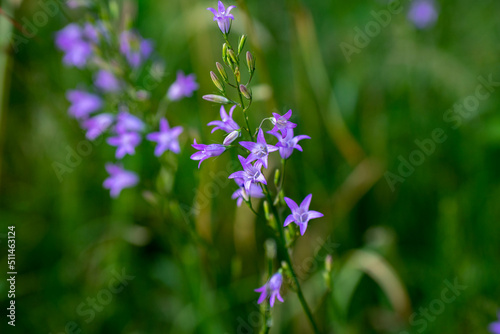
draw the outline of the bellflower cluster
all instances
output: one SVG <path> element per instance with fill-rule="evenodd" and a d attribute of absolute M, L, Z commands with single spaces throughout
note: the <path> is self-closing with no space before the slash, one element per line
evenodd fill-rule
<path fill-rule="evenodd" d="M 135 155 L 144 138 L 155 146 L 154 153 L 157 158 L 169 150 L 177 155 L 180 151 L 179 136 L 184 130 L 180 125 L 171 128 L 167 119 L 158 111 L 157 123 L 149 116 L 150 123 L 146 123 L 143 116 L 148 112 L 148 99 L 152 94 L 143 88 L 145 85 L 138 79 L 148 74 L 148 85 L 153 89 L 160 85 L 162 73 L 152 77 L 158 83 L 151 86 L 151 72 L 147 67 L 147 63 L 156 68 L 163 68 L 154 52 L 152 41 L 144 38 L 135 30 L 124 30 L 113 38 L 113 31 L 105 27 L 117 25 L 110 22 L 96 21 L 97 22 L 71 23 L 55 34 L 55 45 L 64 53 L 63 60 L 65 65 L 87 70 L 91 72 L 94 84 L 67 91 L 66 97 L 70 103 L 68 114 L 77 120 L 89 140 L 94 140 L 103 135 L 107 136 L 105 142 L 116 149 L 114 155 L 117 162 L 105 164 L 109 176 L 103 183 L 104 188 L 109 189 L 111 197 L 117 197 L 123 189 L 135 186 L 140 181 L 137 174 L 123 168 L 124 162 L 127 157 Z M 198 87 L 194 74 L 185 75 L 182 71 L 178 71 L 176 80 L 165 93 L 164 100 L 177 101 L 185 97 L 190 97 Z"/>
<path fill-rule="evenodd" d="M 293 135 L 298 125 L 292 122 L 292 109 L 283 114 L 272 113 L 272 117 L 264 118 L 255 130 L 251 129 L 248 111 L 252 101 L 252 92 L 249 86 L 254 76 L 255 68 L 255 59 L 248 50 L 244 56 L 249 77 L 243 81 L 243 74 L 240 64 L 246 39 L 245 35 L 240 37 L 237 48 L 232 46 L 229 37 L 231 22 L 234 18 L 230 12 L 235 6 L 226 7 L 219 1 L 217 10 L 209 8 L 224 37 L 222 56 L 223 64 L 216 62 L 217 73 L 210 71 L 210 77 L 219 93 L 202 96 L 207 101 L 220 104 L 220 120 L 209 121 L 208 126 L 212 126 L 211 134 L 221 129 L 226 135 L 222 144 L 217 143 L 208 145 L 197 143 L 195 138 L 193 146 L 197 151 L 190 158 L 199 161 L 198 167 L 200 168 L 201 162 L 211 157 L 216 157 L 231 149 L 238 150 L 239 169 L 228 176 L 234 180 L 238 188 L 232 195 L 239 207 L 244 201 L 254 213 L 260 216 L 253 207 L 251 198 L 262 198 L 265 217 L 274 233 L 278 245 L 282 249 L 279 253 L 282 258 L 277 272 L 270 277 L 266 284 L 254 291 L 261 293 L 258 299 L 259 304 L 269 299 L 269 306 L 273 308 L 276 299 L 283 302 L 280 290 L 284 279 L 282 275 L 288 275 L 292 279 L 302 305 L 310 321 L 315 333 L 319 333 L 311 312 L 302 294 L 299 282 L 293 268 L 288 249 L 298 235 L 292 223 L 298 226 L 301 236 L 305 234 L 309 223 L 313 219 L 323 217 L 320 212 L 309 210 L 313 194 L 307 195 L 300 205 L 290 198 L 284 196 L 284 179 L 286 162 L 292 155 L 295 150 L 302 151 L 299 141 L 312 138 L 306 135 Z M 274 179 L 275 195 L 270 192 L 271 181 L 266 178 L 268 169 L 274 168 L 276 160 L 281 160 L 281 167 L 276 170 Z M 291 212 L 283 222 L 281 215 L 287 205 Z M 272 124 L 266 132 L 263 128 L 267 121 Z M 234 94 L 228 94 L 229 87 L 235 88 Z M 231 105 L 228 115 L 224 105 Z M 275 256 L 268 255 L 271 264 Z M 240 127 L 241 119 L 245 125 Z M 281 158 L 276 159 L 278 151 Z"/>

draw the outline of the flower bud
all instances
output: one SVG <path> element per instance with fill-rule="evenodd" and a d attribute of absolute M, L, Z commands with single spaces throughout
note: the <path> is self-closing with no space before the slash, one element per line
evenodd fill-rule
<path fill-rule="evenodd" d="M 225 82 L 228 82 L 228 77 L 226 72 L 223 66 L 223 65 L 218 62 L 216 62 L 216 66 L 221 76 Z"/>
<path fill-rule="evenodd" d="M 274 177 L 274 183 L 276 187 L 278 187 L 280 178 L 280 170 L 278 169 L 276 169 Z"/>
<path fill-rule="evenodd" d="M 252 98 L 251 95 L 251 94 L 247 88 L 247 87 L 241 84 L 239 87 L 241 92 L 246 99 L 250 100 Z"/>
<path fill-rule="evenodd" d="M 246 35 L 242 35 L 239 41 L 238 50 L 238 54 L 240 54 L 241 53 L 247 39 L 247 36 Z"/>
<path fill-rule="evenodd" d="M 246 60 L 248 68 L 250 73 L 254 72 L 255 68 L 255 60 L 251 53 L 248 51 L 247 50 L 246 56 Z"/>
<path fill-rule="evenodd" d="M 238 66 L 236 66 L 234 70 L 234 73 L 238 82 L 238 84 L 241 80 L 241 76 L 240 71 Z"/>
<path fill-rule="evenodd" d="M 210 95 L 205 95 L 202 97 L 203 99 L 211 102 L 223 104 L 227 104 L 231 102 L 226 98 L 222 96 L 218 95 L 208 94 Z"/>
<path fill-rule="evenodd" d="M 241 131 L 240 130 L 237 130 L 233 131 L 226 136 L 223 142 L 223 145 L 228 145 L 230 144 L 241 135 Z"/>
<path fill-rule="evenodd" d="M 266 221 L 267 219 L 269 222 L 270 218 L 269 203 L 266 201 L 264 201 L 263 204 Z"/>
<path fill-rule="evenodd" d="M 231 60 L 234 64 L 237 64 L 238 62 L 236 55 L 232 49 L 228 49 L 227 52 L 227 53 Z"/>
<path fill-rule="evenodd" d="M 219 79 L 216 74 L 212 71 L 210 71 L 210 75 L 213 82 L 216 87 L 222 92 L 224 92 L 224 88 L 223 84 Z"/>
<path fill-rule="evenodd" d="M 228 47 L 226 43 L 223 44 L 222 54 L 222 58 L 225 63 L 226 63 L 229 67 L 230 63 L 229 57 L 227 53 L 228 49 Z"/>

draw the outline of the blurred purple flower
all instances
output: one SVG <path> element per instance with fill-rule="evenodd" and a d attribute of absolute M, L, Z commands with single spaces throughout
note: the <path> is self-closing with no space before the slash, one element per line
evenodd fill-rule
<path fill-rule="evenodd" d="M 121 159 L 127 154 L 131 155 L 135 154 L 135 150 L 136 146 L 138 146 L 141 141 L 141 137 L 138 133 L 134 132 L 119 132 L 116 137 L 111 137 L 107 139 L 107 143 L 112 146 L 116 146 L 117 148 L 115 155 L 117 159 Z"/>
<path fill-rule="evenodd" d="M 86 119 L 92 113 L 100 109 L 103 103 L 101 98 L 99 96 L 80 90 L 71 90 L 66 93 L 66 98 L 70 101 L 71 105 L 68 110 L 69 114 L 73 117 L 79 119 Z"/>
<path fill-rule="evenodd" d="M 261 187 L 254 183 L 251 184 L 250 187 L 249 191 L 247 192 L 244 187 L 244 180 L 242 179 L 235 178 L 234 180 L 240 188 L 233 193 L 231 197 L 232 199 L 236 199 L 237 200 L 237 204 L 238 208 L 242 204 L 243 200 L 248 201 L 250 197 L 251 198 L 263 198 L 264 196 Z"/>
<path fill-rule="evenodd" d="M 101 69 L 96 73 L 94 81 L 95 86 L 105 92 L 116 92 L 120 90 L 121 89 L 121 85 L 119 80 L 114 76 L 114 74 L 106 70 Z"/>
<path fill-rule="evenodd" d="M 227 133 L 240 129 L 240 126 L 234 121 L 232 117 L 235 107 L 236 109 L 236 105 L 235 105 L 230 108 L 229 115 L 228 115 L 225 110 L 224 106 L 221 106 L 220 111 L 220 113 L 221 121 L 213 121 L 207 124 L 207 126 L 216 126 L 212 129 L 211 133 L 212 133 L 219 129 L 224 131 Z"/>
<path fill-rule="evenodd" d="M 438 14 L 434 1 L 430 0 L 416 0 L 412 2 L 410 9 L 408 13 L 408 17 L 414 24 L 418 29 L 424 29 L 433 26 L 437 20 Z"/>
<path fill-rule="evenodd" d="M 115 165 L 108 162 L 105 167 L 110 176 L 104 181 L 103 185 L 105 189 L 110 189 L 110 193 L 111 197 L 116 198 L 124 188 L 127 188 L 135 186 L 139 180 L 138 176 L 134 173 L 123 169 L 123 167 L 119 165 Z"/>
<path fill-rule="evenodd" d="M 193 160 L 200 160 L 198 167 L 200 168 L 202 162 L 206 159 L 217 156 L 221 155 L 226 149 L 227 148 L 223 145 L 219 144 L 212 144 L 208 145 L 202 144 L 197 144 L 196 139 L 194 139 L 194 144 L 192 144 L 192 147 L 200 151 L 195 153 L 189 157 Z"/>
<path fill-rule="evenodd" d="M 69 66 L 75 66 L 83 69 L 92 53 L 92 44 L 88 41 L 84 39 L 84 34 L 81 27 L 74 23 L 72 23 L 56 33 L 55 43 L 58 48 L 65 53 L 63 59 L 64 63 Z"/>
<path fill-rule="evenodd" d="M 83 127 L 87 131 L 86 135 L 87 139 L 92 140 L 96 139 L 98 137 L 112 124 L 114 117 L 112 114 L 106 113 L 102 113 L 84 121 L 82 124 L 82 129 Z"/>
<path fill-rule="evenodd" d="M 158 143 L 155 149 L 155 156 L 161 156 L 166 150 L 170 150 L 175 153 L 179 153 L 180 149 L 178 140 L 178 136 L 182 133 L 183 129 L 181 126 L 173 127 L 175 128 L 170 129 L 168 122 L 164 117 L 160 121 L 160 131 L 152 133 L 147 135 L 147 139 Z"/>
<path fill-rule="evenodd" d="M 266 284 L 259 288 L 253 291 L 261 293 L 257 303 L 260 304 L 269 297 L 270 305 L 272 308 L 274 305 L 276 297 L 279 301 L 283 302 L 283 298 L 280 294 L 280 290 L 283 280 L 282 274 L 279 272 L 274 274 Z"/>
<path fill-rule="evenodd" d="M 219 28 L 222 32 L 222 33 L 227 34 L 229 31 L 231 27 L 231 20 L 234 20 L 234 16 L 229 12 L 236 6 L 230 6 L 226 9 L 222 1 L 218 1 L 218 11 L 213 8 L 207 8 L 207 10 L 211 11 L 214 15 L 214 21 L 217 21 Z"/>
<path fill-rule="evenodd" d="M 499 320 L 490 324 L 488 328 L 489 331 L 494 334 L 500 334 L 500 310 L 497 315 Z"/>
<path fill-rule="evenodd" d="M 269 153 L 277 151 L 279 148 L 272 145 L 267 144 L 262 130 L 260 127 L 258 134 L 256 144 L 255 142 L 245 141 L 239 143 L 251 152 L 249 156 L 247 157 L 246 161 L 249 162 L 256 160 L 262 163 L 265 169 L 268 165 L 268 159 Z"/>
<path fill-rule="evenodd" d="M 262 162 L 256 161 L 254 165 L 241 156 L 238 157 L 243 168 L 243 171 L 238 171 L 231 174 L 228 178 L 235 178 L 242 179 L 244 183 L 244 187 L 245 191 L 250 192 L 252 183 L 261 183 L 267 185 L 267 181 L 261 171 L 262 167 Z"/>
<path fill-rule="evenodd" d="M 98 29 L 88 22 L 86 22 L 83 27 L 83 32 L 82 30 L 83 36 L 84 36 L 90 41 L 94 43 L 98 43 L 99 39 L 99 36 Z"/>
<path fill-rule="evenodd" d="M 184 97 L 191 97 L 194 91 L 198 89 L 199 85 L 195 82 L 196 78 L 194 74 L 184 75 L 183 71 L 178 71 L 177 74 L 176 81 L 170 86 L 168 90 L 167 95 L 170 100 L 175 101 L 179 100 Z"/>
<path fill-rule="evenodd" d="M 271 120 L 274 125 L 273 129 L 268 133 L 272 133 L 280 131 L 281 131 L 282 135 L 285 136 L 287 135 L 287 129 L 292 129 L 296 127 L 297 126 L 296 124 L 289 121 L 290 118 L 292 114 L 292 110 L 290 109 L 287 113 L 281 116 L 277 113 L 273 113 L 273 118 L 272 116 Z"/>
<path fill-rule="evenodd" d="M 310 203 L 312 198 L 312 194 L 309 194 L 302 202 L 299 207 L 293 200 L 287 197 L 283 197 L 285 201 L 291 210 L 293 212 L 285 219 L 284 226 L 288 226 L 291 222 L 295 222 L 299 226 L 301 235 L 303 235 L 306 231 L 309 220 L 311 219 L 323 217 L 322 213 L 315 211 L 309 210 Z"/>
<path fill-rule="evenodd" d="M 121 132 L 125 132 L 129 131 L 136 132 L 142 132 L 146 126 L 142 120 L 126 111 L 120 111 L 117 116 L 117 122 L 115 128 L 116 132 L 120 133 Z"/>
<path fill-rule="evenodd" d="M 279 148 L 279 153 L 283 159 L 287 159 L 292 155 L 294 148 L 302 152 L 302 147 L 297 142 L 304 139 L 312 139 L 306 135 L 301 135 L 294 137 L 294 133 L 293 129 L 289 129 L 285 137 L 278 132 L 267 132 L 277 137 L 279 141 L 275 146 Z"/>
<path fill-rule="evenodd" d="M 128 30 L 129 31 L 123 31 L 120 36 L 120 52 L 125 56 L 131 67 L 137 68 L 143 64 L 145 60 L 147 60 L 153 51 L 153 47 L 152 42 L 141 37 L 137 32 Z"/>

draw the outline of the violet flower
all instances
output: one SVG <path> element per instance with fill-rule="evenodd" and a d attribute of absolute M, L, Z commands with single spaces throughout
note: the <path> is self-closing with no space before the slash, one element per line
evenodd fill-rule
<path fill-rule="evenodd" d="M 116 131 L 119 132 L 125 132 L 129 131 L 136 132 L 140 132 L 144 130 L 145 126 L 144 122 L 142 120 L 126 111 L 122 111 L 118 113 L 117 118 L 117 123 L 115 127 Z"/>
<path fill-rule="evenodd" d="M 291 199 L 287 197 L 283 197 L 285 201 L 291 210 L 293 212 L 285 219 L 284 226 L 288 226 L 291 222 L 295 222 L 299 226 L 301 235 L 303 235 L 306 231 L 309 220 L 311 219 L 323 217 L 322 213 L 315 211 L 309 210 L 310 203 L 312 198 L 312 194 L 308 194 L 302 202 L 299 207 L 296 202 Z"/>
<path fill-rule="evenodd" d="M 126 154 L 133 155 L 135 154 L 135 148 L 139 145 L 141 141 L 141 137 L 138 133 L 134 132 L 119 132 L 116 137 L 111 137 L 107 139 L 107 143 L 112 146 L 116 146 L 117 148 L 115 155 L 117 159 L 122 159 Z"/>
<path fill-rule="evenodd" d="M 434 1 L 430 0 L 416 0 L 412 2 L 410 9 L 408 13 L 408 17 L 418 29 L 424 29 L 433 26 L 437 20 L 438 14 Z"/>
<path fill-rule="evenodd" d="M 247 201 L 251 198 L 263 198 L 264 196 L 263 192 L 261 188 L 261 187 L 254 183 L 251 184 L 250 187 L 249 191 L 246 191 L 244 187 L 244 180 L 242 179 L 235 178 L 234 180 L 240 188 L 233 193 L 231 197 L 232 199 L 236 199 L 237 200 L 237 204 L 238 208 L 242 204 L 243 200 Z"/>
<path fill-rule="evenodd" d="M 176 101 L 181 99 L 184 97 L 191 97 L 194 91 L 198 89 L 199 85 L 196 83 L 196 79 L 195 74 L 184 75 L 183 71 L 178 71 L 177 74 L 176 80 L 169 88 L 167 93 L 167 97 L 172 101 Z"/>
<path fill-rule="evenodd" d="M 281 131 L 282 135 L 285 136 L 287 135 L 287 130 L 295 128 L 297 126 L 296 124 L 289 121 L 290 118 L 292 114 L 292 110 L 290 109 L 287 113 L 281 116 L 277 113 L 273 113 L 273 118 L 272 116 L 271 121 L 274 125 L 273 129 L 269 132 L 272 133 L 280 131 Z"/>
<path fill-rule="evenodd" d="M 212 129 L 211 133 L 212 133 L 219 129 L 224 131 L 227 133 L 240 129 L 240 126 L 234 121 L 232 117 L 234 111 L 236 107 L 236 105 L 235 105 L 230 108 L 229 115 L 228 115 L 225 110 L 224 106 L 221 106 L 220 111 L 220 113 L 221 121 L 212 121 L 206 125 L 209 126 L 216 126 Z"/>
<path fill-rule="evenodd" d="M 267 181 L 261 171 L 262 167 L 262 161 L 256 161 L 254 165 L 241 156 L 237 156 L 243 168 L 243 171 L 238 171 L 231 174 L 228 178 L 233 179 L 237 178 L 243 180 L 244 186 L 245 191 L 250 192 L 251 190 L 251 184 L 256 183 L 261 183 L 267 185 Z"/>
<path fill-rule="evenodd" d="M 494 334 L 500 334 L 500 310 L 498 313 L 498 318 L 499 320 L 490 324 L 488 328 L 489 331 Z"/>
<path fill-rule="evenodd" d="M 102 113 L 84 121 L 81 127 L 87 130 L 86 135 L 86 139 L 93 140 L 100 136 L 112 124 L 114 117 L 112 114 L 106 113 Z"/>
<path fill-rule="evenodd" d="M 121 87 L 120 81 L 116 78 L 112 72 L 105 70 L 100 69 L 97 73 L 96 73 L 94 81 L 95 86 L 105 92 L 116 92 L 120 91 Z"/>
<path fill-rule="evenodd" d="M 260 304 L 269 297 L 270 305 L 273 308 L 275 301 L 276 297 L 279 301 L 283 302 L 283 298 L 280 294 L 280 290 L 283 280 L 282 273 L 278 272 L 272 276 L 266 284 L 259 288 L 253 291 L 261 293 L 257 303 Z"/>
<path fill-rule="evenodd" d="M 55 43 L 58 48 L 65 53 L 63 59 L 64 64 L 81 68 L 85 66 L 89 58 L 92 54 L 92 44 L 88 41 L 84 39 L 84 33 L 79 25 L 72 23 L 56 33 Z"/>
<path fill-rule="evenodd" d="M 138 183 L 139 179 L 135 173 L 125 170 L 122 166 L 109 163 L 107 163 L 105 167 L 107 171 L 110 175 L 103 183 L 103 187 L 110 190 L 111 197 L 116 198 L 124 188 L 127 188 L 135 186 Z"/>
<path fill-rule="evenodd" d="M 306 135 L 301 135 L 294 137 L 294 133 L 293 129 L 289 129 L 286 136 L 281 135 L 279 132 L 267 132 L 277 137 L 279 141 L 275 146 L 279 148 L 279 153 L 283 159 L 288 159 L 292 154 L 294 149 L 301 151 L 303 151 L 302 147 L 297 143 L 301 140 L 306 139 L 312 139 Z"/>
<path fill-rule="evenodd" d="M 100 109 L 103 103 L 100 97 L 82 90 L 69 90 L 66 94 L 66 98 L 70 101 L 71 105 L 68 110 L 69 114 L 73 117 L 79 119 L 85 119 L 92 113 Z"/>
<path fill-rule="evenodd" d="M 223 34 L 228 34 L 231 27 L 231 20 L 234 20 L 234 16 L 229 12 L 236 6 L 230 6 L 226 9 L 222 1 L 218 1 L 218 11 L 213 8 L 207 8 L 207 10 L 211 11 L 214 15 L 214 21 L 217 21 L 219 28 Z"/>
<path fill-rule="evenodd" d="M 227 148 L 223 145 L 219 144 L 212 144 L 208 145 L 202 144 L 198 144 L 194 138 L 194 144 L 192 144 L 192 147 L 200 151 L 195 153 L 189 157 L 193 160 L 198 160 L 200 161 L 198 167 L 199 169 L 200 167 L 202 162 L 206 159 L 217 156 L 221 155 L 226 149 Z"/>
<path fill-rule="evenodd" d="M 268 165 L 268 159 L 269 153 L 277 151 L 278 147 L 271 145 L 267 144 L 262 130 L 260 127 L 258 134 L 256 143 L 247 141 L 240 142 L 240 144 L 251 152 L 247 158 L 247 162 L 251 162 L 255 160 L 261 162 L 266 169 Z"/>
<path fill-rule="evenodd" d="M 123 31 L 120 35 L 120 51 L 126 58 L 128 62 L 132 68 L 137 68 L 143 64 L 149 57 L 153 51 L 153 47 L 152 42 L 143 38 L 137 33 L 129 30 L 130 31 Z"/>
<path fill-rule="evenodd" d="M 158 142 L 154 152 L 157 157 L 162 155 L 165 151 L 169 150 L 175 153 L 180 153 L 180 148 L 178 140 L 178 136 L 182 133 L 183 129 L 180 125 L 171 129 L 168 122 L 164 117 L 160 121 L 160 131 L 148 134 L 146 138 L 150 141 Z"/>

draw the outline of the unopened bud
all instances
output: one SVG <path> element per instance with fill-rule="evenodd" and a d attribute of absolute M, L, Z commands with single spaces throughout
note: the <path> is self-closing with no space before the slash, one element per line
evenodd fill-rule
<path fill-rule="evenodd" d="M 241 76 L 240 71 L 238 66 L 236 66 L 234 70 L 234 73 L 238 82 L 238 84 L 241 80 Z"/>
<path fill-rule="evenodd" d="M 241 133 L 241 131 L 240 130 L 237 130 L 233 131 L 226 136 L 223 142 L 223 145 L 228 145 L 230 144 L 239 137 L 240 137 Z"/>
<path fill-rule="evenodd" d="M 238 62 L 236 55 L 232 49 L 228 49 L 227 52 L 227 53 L 231 60 L 234 64 L 237 64 Z"/>
<path fill-rule="evenodd" d="M 223 79 L 223 80 L 227 82 L 228 81 L 228 77 L 226 72 L 223 66 L 223 65 L 218 62 L 216 62 L 216 66 L 220 74 Z"/>
<path fill-rule="evenodd" d="M 245 85 L 240 85 L 239 87 L 241 92 L 246 99 L 250 100 L 251 98 L 251 94 L 248 89 Z"/>
<path fill-rule="evenodd" d="M 274 183 L 276 187 L 278 187 L 280 178 L 280 170 L 278 169 L 276 169 L 274 177 Z"/>
<path fill-rule="evenodd" d="M 239 41 L 238 49 L 238 53 L 239 55 L 242 51 L 244 47 L 245 43 L 247 39 L 247 36 L 246 35 L 242 35 Z"/>
<path fill-rule="evenodd" d="M 266 221 L 267 219 L 269 222 L 270 218 L 269 203 L 266 201 L 265 200 L 263 204 Z"/>
<path fill-rule="evenodd" d="M 331 272 L 332 268 L 333 260 L 333 258 L 331 254 L 328 254 L 325 259 L 325 267 L 326 271 Z"/>
<path fill-rule="evenodd" d="M 248 51 L 247 50 L 246 56 L 246 60 L 249 71 L 251 74 L 255 69 L 255 59 L 252 54 Z"/>
<path fill-rule="evenodd" d="M 218 95 L 208 94 L 210 95 L 205 95 L 202 97 L 203 99 L 211 102 L 223 104 L 227 104 L 231 102 L 226 98 L 222 96 Z"/>
<path fill-rule="evenodd" d="M 228 49 L 228 47 L 226 43 L 223 44 L 222 54 L 222 58 L 225 63 L 226 63 L 229 67 L 230 63 L 229 57 L 227 53 Z"/>
<path fill-rule="evenodd" d="M 224 91 L 224 87 L 222 82 L 219 79 L 216 74 L 212 71 L 210 71 L 210 75 L 213 82 L 216 87 L 222 92 Z"/>

